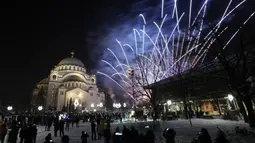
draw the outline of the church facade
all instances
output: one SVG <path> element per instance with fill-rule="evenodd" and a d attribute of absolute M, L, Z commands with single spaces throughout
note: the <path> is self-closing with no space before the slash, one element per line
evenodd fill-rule
<path fill-rule="evenodd" d="M 64 111 L 69 112 L 85 110 L 90 111 L 103 110 L 104 108 L 103 104 L 105 99 L 104 93 L 99 91 L 96 82 L 96 76 L 94 75 L 87 74 L 86 69 L 83 63 L 78 59 L 74 57 L 74 53 L 72 53 L 72 57 L 66 58 L 59 62 L 59 64 L 52 69 L 49 76 L 39 82 L 33 92 L 32 105 L 35 107 L 43 105 L 44 109 L 48 109 L 58 111 Z"/>

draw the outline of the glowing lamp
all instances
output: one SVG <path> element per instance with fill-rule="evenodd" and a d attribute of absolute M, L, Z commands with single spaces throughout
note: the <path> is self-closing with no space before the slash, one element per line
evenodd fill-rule
<path fill-rule="evenodd" d="M 7 109 L 9 111 L 10 111 L 14 108 L 12 106 L 8 106 Z"/>
<path fill-rule="evenodd" d="M 75 99 L 74 104 L 75 108 L 76 107 L 80 104 L 79 103 L 78 99 Z"/>
<path fill-rule="evenodd" d="M 229 94 L 228 95 L 228 100 L 232 102 L 234 98 L 233 95 Z"/>
<path fill-rule="evenodd" d="M 43 107 L 42 106 L 38 106 L 38 110 L 41 111 L 43 110 Z"/>
<path fill-rule="evenodd" d="M 172 101 L 171 100 L 167 100 L 167 104 L 169 107 L 172 103 Z"/>

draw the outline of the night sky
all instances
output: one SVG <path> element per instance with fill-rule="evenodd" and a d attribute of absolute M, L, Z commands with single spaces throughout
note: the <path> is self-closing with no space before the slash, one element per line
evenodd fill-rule
<path fill-rule="evenodd" d="M 96 37 L 104 36 L 104 31 L 101 32 L 97 29 L 102 29 L 103 25 L 105 28 L 105 23 L 110 23 L 114 25 L 116 21 L 121 21 L 118 16 L 120 14 L 124 15 L 134 10 L 133 6 L 134 2 L 139 3 L 139 0 L 41 0 L 43 1 L 30 0 L 21 1 L 21 0 L 14 3 L 0 4 L 0 32 L 1 40 L 0 38 L 1 54 L 0 58 L 1 64 L 1 83 L 0 102 L 6 104 L 11 104 L 20 107 L 27 107 L 34 87 L 41 79 L 46 78 L 49 74 L 51 69 L 56 65 L 64 58 L 70 56 L 70 52 L 74 50 L 76 54 L 75 56 L 83 62 L 88 70 L 95 71 L 98 65 L 98 63 L 103 54 L 103 50 L 96 46 L 92 46 L 91 42 L 104 44 L 105 41 L 100 40 Z M 150 0 L 149 4 L 151 8 L 162 0 Z M 95 31 L 97 31 L 94 38 L 91 34 Z M 140 9 L 140 11 L 144 11 L 146 9 Z"/>

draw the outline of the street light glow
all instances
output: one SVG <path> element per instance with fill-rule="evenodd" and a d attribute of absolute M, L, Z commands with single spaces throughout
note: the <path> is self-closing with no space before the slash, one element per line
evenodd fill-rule
<path fill-rule="evenodd" d="M 123 107 L 125 108 L 127 106 L 126 103 L 123 103 Z"/>
<path fill-rule="evenodd" d="M 172 101 L 171 100 L 167 100 L 167 104 L 169 107 L 172 103 Z"/>
<path fill-rule="evenodd" d="M 76 107 L 80 104 L 79 103 L 78 99 L 75 99 L 74 104 L 75 108 Z"/>
<path fill-rule="evenodd" d="M 230 100 L 232 102 L 234 98 L 233 95 L 229 94 L 228 95 L 229 102 Z"/>
<path fill-rule="evenodd" d="M 42 106 L 38 106 L 38 110 L 41 111 L 43 110 L 43 107 Z"/>
<path fill-rule="evenodd" d="M 122 107 L 121 106 L 121 104 L 119 103 L 115 103 L 114 102 L 113 107 L 118 108 Z"/>
<path fill-rule="evenodd" d="M 103 107 L 103 103 L 100 102 L 99 107 L 103 108 L 101 107 Z"/>
<path fill-rule="evenodd" d="M 94 104 L 92 102 L 91 107 L 94 108 Z"/>
<path fill-rule="evenodd" d="M 9 111 L 10 111 L 14 108 L 12 106 L 8 106 L 7 109 Z"/>

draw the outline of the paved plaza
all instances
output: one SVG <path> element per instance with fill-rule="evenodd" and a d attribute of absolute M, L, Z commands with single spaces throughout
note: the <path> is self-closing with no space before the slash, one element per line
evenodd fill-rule
<path fill-rule="evenodd" d="M 162 133 L 165 128 L 170 127 L 168 128 L 173 128 L 177 132 L 176 143 L 190 143 L 192 139 L 192 138 L 196 137 L 201 128 L 203 127 L 207 128 L 212 138 L 215 138 L 216 132 L 218 127 L 226 132 L 228 132 L 227 135 L 231 137 L 233 140 L 233 142 L 244 143 L 252 143 L 255 139 L 249 136 L 244 137 L 242 136 L 236 135 L 234 134 L 234 130 L 236 126 L 249 128 L 248 124 L 246 124 L 240 121 L 231 121 L 216 119 L 212 120 L 198 119 L 193 119 L 192 121 L 193 127 L 190 126 L 190 122 L 187 120 L 162 121 L 159 122 L 159 124 L 158 128 L 154 129 L 156 136 L 156 143 L 162 143 L 165 141 L 162 137 Z M 85 131 L 89 133 L 89 135 L 91 134 L 90 129 L 90 124 L 88 123 L 81 123 L 79 128 L 75 127 L 70 127 L 70 131 L 65 131 L 65 134 L 69 136 L 70 138 L 70 142 L 73 143 L 80 143 L 80 141 L 81 131 Z M 118 126 L 122 128 L 124 124 L 128 127 L 132 126 L 136 127 L 139 131 L 140 132 L 145 132 L 145 128 L 143 128 L 147 125 L 152 125 L 151 121 L 147 122 L 128 122 L 120 123 L 116 122 L 111 125 L 111 127 L 112 133 L 117 126 Z M 44 127 L 38 127 L 37 143 L 43 143 L 44 141 L 45 136 L 49 133 L 53 134 L 53 128 L 52 126 L 52 131 L 46 131 L 45 132 Z M 103 143 L 103 140 L 100 140 L 92 141 L 90 137 L 88 141 L 90 143 Z M 61 141 L 60 137 L 53 137 L 54 143 L 60 143 Z"/>

